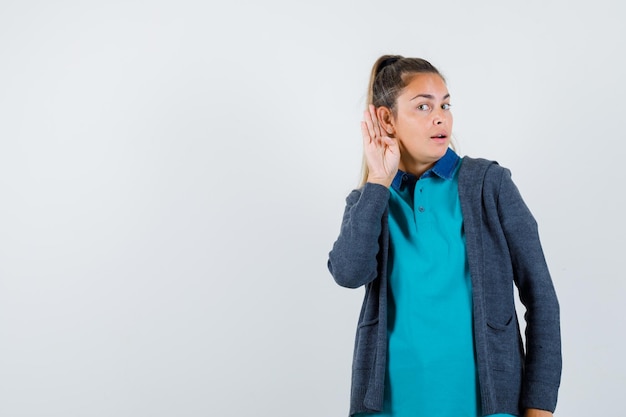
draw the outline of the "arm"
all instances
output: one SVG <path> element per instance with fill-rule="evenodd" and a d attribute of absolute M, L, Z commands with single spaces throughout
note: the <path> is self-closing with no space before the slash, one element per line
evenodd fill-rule
<path fill-rule="evenodd" d="M 353 191 L 348 197 L 339 236 L 335 242 L 329 256 L 328 267 L 333 277 L 338 284 L 349 288 L 356 288 L 366 284 L 377 277 L 377 256 L 379 249 L 379 238 L 381 233 L 383 216 L 386 213 L 389 195 L 389 190 L 385 187 L 377 184 L 367 183 L 362 189 Z"/>
<path fill-rule="evenodd" d="M 376 108 L 370 105 L 364 113 L 364 119 L 361 123 L 365 160 L 368 168 L 367 182 L 362 189 L 353 191 L 347 198 L 340 234 L 329 255 L 328 267 L 337 283 L 345 287 L 354 288 L 367 284 L 377 277 L 377 256 L 379 249 L 379 239 L 381 234 L 383 218 L 386 214 L 389 195 L 389 187 L 398 169 L 400 154 L 397 141 L 387 136 L 379 122 Z M 380 112 L 384 113 L 384 108 L 378 108 Z"/>
<path fill-rule="evenodd" d="M 523 409 L 527 409 L 526 417 L 550 416 L 556 405 L 562 365 L 559 314 L 559 304 L 541 246 L 536 222 L 511 179 L 510 172 L 502 169 L 498 202 L 498 210 L 502 227 L 509 247 L 515 278 L 515 282 L 519 290 L 520 299 L 526 308 L 525 318 L 526 322 L 526 355 L 521 399 L 520 404 Z"/>

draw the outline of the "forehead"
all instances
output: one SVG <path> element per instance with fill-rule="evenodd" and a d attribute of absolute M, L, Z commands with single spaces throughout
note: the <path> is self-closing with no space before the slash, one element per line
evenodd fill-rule
<path fill-rule="evenodd" d="M 398 98 L 409 100 L 414 97 L 420 95 L 425 95 L 432 96 L 440 99 L 449 94 L 447 87 L 443 79 L 438 74 L 430 73 L 420 73 L 412 75 L 407 84 L 400 94 Z"/>

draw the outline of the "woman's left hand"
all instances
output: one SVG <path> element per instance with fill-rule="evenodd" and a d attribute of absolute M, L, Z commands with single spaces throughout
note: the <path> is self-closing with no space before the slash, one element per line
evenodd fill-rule
<path fill-rule="evenodd" d="M 524 417 L 553 417 L 552 413 L 548 411 L 536 409 L 527 409 L 524 415 Z"/>

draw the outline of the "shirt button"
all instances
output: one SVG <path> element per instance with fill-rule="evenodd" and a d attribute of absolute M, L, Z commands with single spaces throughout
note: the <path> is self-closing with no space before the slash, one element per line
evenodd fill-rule
<path fill-rule="evenodd" d="M 405 181 L 409 180 L 408 179 L 408 175 L 407 174 L 403 174 L 402 176 L 402 180 Z"/>
<path fill-rule="evenodd" d="M 419 212 L 424 212 L 424 210 L 425 210 L 423 206 L 419 206 L 418 209 Z"/>

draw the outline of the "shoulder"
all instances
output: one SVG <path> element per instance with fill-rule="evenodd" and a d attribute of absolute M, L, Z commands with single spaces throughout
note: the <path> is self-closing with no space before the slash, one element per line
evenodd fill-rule
<path fill-rule="evenodd" d="M 511 171 L 507 168 L 500 165 L 497 161 L 480 158 L 473 158 L 465 156 L 459 170 L 458 178 L 459 186 L 459 193 L 465 195 L 475 198 L 485 198 L 486 197 L 499 199 L 501 195 L 517 195 L 518 191 L 512 179 Z"/>
<path fill-rule="evenodd" d="M 510 177 L 510 169 L 501 166 L 497 161 L 481 158 L 473 158 L 468 156 L 462 157 L 462 162 L 459 171 L 459 180 L 460 186 L 464 187 L 470 185 L 476 185 L 481 184 L 482 186 L 489 185 L 498 185 L 502 181 L 503 177 Z"/>
<path fill-rule="evenodd" d="M 488 172 L 490 175 L 499 174 L 508 171 L 508 169 L 502 166 L 496 161 L 483 158 L 475 158 L 467 156 L 462 157 L 462 163 L 460 169 L 460 173 L 464 173 L 466 175 L 486 175 Z"/>

